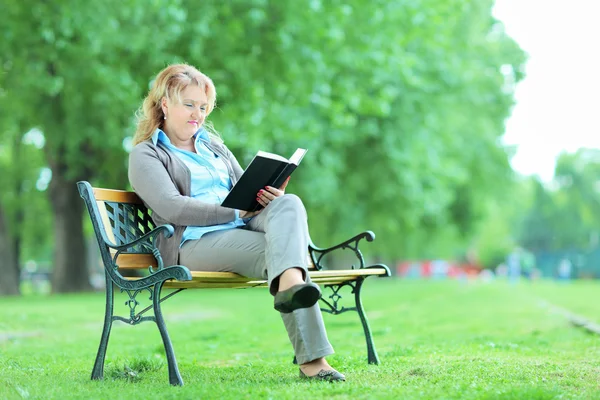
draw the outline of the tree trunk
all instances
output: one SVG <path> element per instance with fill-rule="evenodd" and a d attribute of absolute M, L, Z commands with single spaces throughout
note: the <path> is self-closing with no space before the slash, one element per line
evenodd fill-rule
<path fill-rule="evenodd" d="M 20 272 L 18 263 L 14 253 L 13 254 L 14 243 L 9 232 L 3 208 L 0 204 L 0 295 L 20 295 L 20 290 L 19 286 L 20 282 Z"/>
<path fill-rule="evenodd" d="M 75 180 L 67 179 L 64 175 L 64 168 L 52 168 L 53 175 L 49 188 L 50 199 L 54 213 L 54 224 L 55 244 L 54 265 L 52 279 L 52 291 L 56 293 L 85 291 L 92 290 L 89 278 L 89 272 L 87 266 L 86 252 L 82 221 L 84 204 L 78 193 Z"/>

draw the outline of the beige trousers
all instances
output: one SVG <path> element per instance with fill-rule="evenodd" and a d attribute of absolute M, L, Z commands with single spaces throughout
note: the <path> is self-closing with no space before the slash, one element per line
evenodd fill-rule
<path fill-rule="evenodd" d="M 300 199 L 296 195 L 286 194 L 272 201 L 265 209 L 242 228 L 211 232 L 196 240 L 186 242 L 180 250 L 180 263 L 192 270 L 201 271 L 234 272 L 247 277 L 267 279 L 272 296 L 277 292 L 279 276 L 288 268 L 301 268 L 309 282 L 307 271 L 308 232 L 306 211 Z M 300 309 L 288 314 L 281 314 L 298 362 L 302 364 L 334 353 L 333 349 L 328 340 L 321 312 L 317 303 L 312 308 Z"/>

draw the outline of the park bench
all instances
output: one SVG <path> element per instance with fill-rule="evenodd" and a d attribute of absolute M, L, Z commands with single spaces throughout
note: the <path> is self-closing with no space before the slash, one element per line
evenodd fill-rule
<path fill-rule="evenodd" d="M 155 227 L 149 211 L 139 197 L 133 192 L 92 187 L 88 182 L 82 181 L 78 183 L 78 191 L 84 200 L 91 219 L 105 269 L 106 290 L 106 303 L 104 324 L 99 347 L 92 372 L 91 379 L 103 379 L 104 364 L 112 323 L 119 320 L 133 326 L 149 320 L 156 323 L 161 335 L 166 354 L 170 384 L 178 386 L 183 384 L 161 309 L 161 302 L 185 289 L 267 287 L 266 280 L 245 277 L 234 273 L 191 271 L 182 265 L 164 266 L 160 253 L 153 244 L 155 237 L 160 234 L 169 237 L 175 232 L 170 224 Z M 327 298 L 324 291 L 321 299 L 322 311 L 335 315 L 350 311 L 357 311 L 365 334 L 369 364 L 380 364 L 361 300 L 361 288 L 365 279 L 370 276 L 389 277 L 391 271 L 384 264 L 366 265 L 358 245 L 362 239 L 374 241 L 374 233 L 367 231 L 333 247 L 319 248 L 310 243 L 307 253 L 311 267 L 308 273 L 313 281 L 332 293 Z M 343 270 L 326 270 L 323 266 L 323 257 L 334 250 L 350 249 L 359 263 Z M 114 314 L 114 301 L 115 287 L 127 294 L 128 318 Z M 344 287 L 350 287 L 356 303 L 351 307 L 345 307 L 340 303 L 341 297 L 340 289 Z M 151 305 L 136 313 L 136 308 L 139 304 L 135 297 L 144 292 L 151 295 Z M 127 277 L 126 270 L 144 271 L 143 276 Z M 162 289 L 175 289 L 162 297 Z M 142 316 L 152 309 L 154 315 Z"/>

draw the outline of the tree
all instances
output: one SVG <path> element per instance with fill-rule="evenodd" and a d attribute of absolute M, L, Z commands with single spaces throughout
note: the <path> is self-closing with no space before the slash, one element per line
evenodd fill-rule
<path fill-rule="evenodd" d="M 16 259 L 14 240 L 9 229 L 7 219 L 7 213 L 4 206 L 0 205 L 0 254 L 2 257 L 2 261 L 0 264 L 0 273 L 2 274 L 2 278 L 0 281 L 0 295 L 15 295 L 20 294 L 19 283 L 19 266 Z"/>
<path fill-rule="evenodd" d="M 450 235 L 465 244 L 473 230 L 472 222 L 480 216 L 485 199 L 499 192 L 512 178 L 506 150 L 498 143 L 513 101 L 513 84 L 522 78 L 523 51 L 503 32 L 501 25 L 490 16 L 491 1 L 466 3 L 460 0 L 404 2 L 372 1 L 287 1 L 211 2 L 192 8 L 190 2 L 183 3 L 195 24 L 188 25 L 189 31 L 175 47 L 216 80 L 220 107 L 212 117 L 235 153 L 251 157 L 260 145 L 285 154 L 298 146 L 309 146 L 308 160 L 293 178 L 289 188 L 303 195 L 312 221 L 311 232 L 319 243 L 332 243 L 368 226 L 381 234 L 375 246 L 380 253 L 392 256 L 423 254 L 431 242 L 423 237 Z M 186 36 L 203 38 L 200 42 L 188 42 Z M 222 22 L 208 29 L 210 19 Z M 217 52 L 210 44 L 218 44 Z"/>
<path fill-rule="evenodd" d="M 6 124 L 1 138 L 3 143 L 0 147 L 0 167 L 3 172 L 0 176 L 0 185 L 3 189 L 0 195 L 0 257 L 2 261 L 0 265 L 0 273 L 3 278 L 0 284 L 0 294 L 18 294 L 20 283 L 20 267 L 22 263 L 23 255 L 39 256 L 42 249 L 47 249 L 49 240 L 46 229 L 48 211 L 42 194 L 35 188 L 43 163 L 43 155 L 38 144 L 32 141 L 32 135 L 24 135 L 21 131 L 22 127 Z"/>
<path fill-rule="evenodd" d="M 583 148 L 574 153 L 563 153 L 558 157 L 553 182 L 547 186 L 537 181 L 535 188 L 534 203 L 528 211 L 520 232 L 520 240 L 523 245 L 530 249 L 537 251 L 550 251 L 574 249 L 587 249 L 597 245 L 598 229 L 600 225 L 600 194 L 598 190 L 598 183 L 600 179 L 600 151 L 596 149 L 587 149 Z"/>
<path fill-rule="evenodd" d="M 6 83 L 3 103 L 16 102 L 14 118 L 24 122 L 24 132 L 35 127 L 42 131 L 46 139 L 44 150 L 52 175 L 48 193 L 54 216 L 55 253 L 54 257 L 53 290 L 57 292 L 84 290 L 90 287 L 86 266 L 84 237 L 82 228 L 83 204 L 76 190 L 76 182 L 83 179 L 121 186 L 126 185 L 125 154 L 123 140 L 132 128 L 133 112 L 146 89 L 150 73 L 165 63 L 161 54 L 171 37 L 179 32 L 178 22 L 182 20 L 181 10 L 167 1 L 111 1 L 88 3 L 71 0 L 59 2 L 19 1 L 7 1 L 0 27 L 7 52 L 2 54 Z"/>
<path fill-rule="evenodd" d="M 289 188 L 304 197 L 311 220 L 311 232 L 316 243 L 329 244 L 368 227 L 380 234 L 374 248 L 382 255 L 394 257 L 433 253 L 450 253 L 468 243 L 486 199 L 500 189 L 510 174 L 507 151 L 497 142 L 513 101 L 511 84 L 520 79 L 524 54 L 490 15 L 492 1 L 477 2 L 424 0 L 408 2 L 348 0 L 282 2 L 273 0 L 193 1 L 108 1 L 88 4 L 72 0 L 55 3 L 8 0 L 0 27 L 3 38 L 1 59 L 4 69 L 2 105 L 15 101 L 14 120 L 25 121 L 24 132 L 36 126 L 44 133 L 46 162 L 53 172 L 48 192 L 54 216 L 55 260 L 53 287 L 55 291 L 79 290 L 88 286 L 81 224 L 83 204 L 75 190 L 75 181 L 85 179 L 108 186 L 126 187 L 124 139 L 133 132 L 133 115 L 154 74 L 168 63 L 185 61 L 196 65 L 217 83 L 219 108 L 210 116 L 243 165 L 260 148 L 284 154 L 304 145 L 310 149 L 303 167 L 296 172 Z"/>
<path fill-rule="evenodd" d="M 7 60 L 0 69 L 0 104 L 3 112 L 0 116 L 0 168 L 3 172 L 0 176 L 0 238 L 0 274 L 2 278 L 0 284 L 0 294 L 20 294 L 20 269 L 23 254 L 36 253 L 38 249 L 46 247 L 48 242 L 44 223 L 47 218 L 38 215 L 33 223 L 28 223 L 32 215 L 46 213 L 45 203 L 34 187 L 44 162 L 41 151 L 26 134 L 27 125 L 18 114 L 19 108 L 25 105 L 28 98 L 28 94 L 22 94 L 16 99 L 10 99 L 6 91 L 15 86 L 15 82 L 9 80 L 5 68 L 11 68 L 12 60 Z M 7 42 L 0 44 L 0 53 L 7 55 Z M 27 246 L 28 236 L 36 239 L 35 246 Z M 38 237 L 37 232 L 44 232 L 43 238 Z M 29 235 L 30 231 L 35 232 Z"/>

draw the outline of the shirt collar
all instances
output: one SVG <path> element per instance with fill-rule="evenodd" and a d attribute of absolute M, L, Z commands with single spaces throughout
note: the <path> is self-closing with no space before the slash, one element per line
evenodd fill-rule
<path fill-rule="evenodd" d="M 155 145 L 159 142 L 166 144 L 172 144 L 165 132 L 159 128 L 157 128 L 151 138 L 154 145 Z M 209 142 L 210 140 L 208 133 L 202 126 L 194 135 L 195 140 L 201 139 Z"/>
<path fill-rule="evenodd" d="M 160 141 L 161 143 L 170 144 L 170 141 L 167 135 L 159 128 L 157 128 L 151 138 L 154 145 L 156 145 Z"/>
<path fill-rule="evenodd" d="M 210 140 L 207 130 L 202 127 L 195 133 L 194 138 L 195 136 L 196 140 L 201 139 L 206 141 L 209 142 Z"/>

